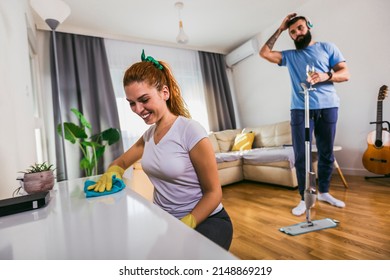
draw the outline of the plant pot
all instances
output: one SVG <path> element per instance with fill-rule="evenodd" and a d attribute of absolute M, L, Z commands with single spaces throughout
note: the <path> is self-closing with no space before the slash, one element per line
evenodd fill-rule
<path fill-rule="evenodd" d="M 25 191 L 29 194 L 37 193 L 47 191 L 52 189 L 54 185 L 54 176 L 53 171 L 49 170 L 51 171 L 46 171 L 34 173 L 30 173 L 24 174 L 23 182 L 24 188 Z"/>

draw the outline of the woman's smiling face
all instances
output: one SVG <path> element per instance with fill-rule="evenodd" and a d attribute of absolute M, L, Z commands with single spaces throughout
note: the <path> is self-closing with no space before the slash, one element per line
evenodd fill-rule
<path fill-rule="evenodd" d="M 158 91 L 155 87 L 151 86 L 144 82 L 134 82 L 124 87 L 126 98 L 129 103 L 131 110 L 142 118 L 145 122 L 145 123 L 150 125 L 158 122 L 168 110 L 166 102 L 169 96 L 168 86 L 163 86 L 162 90 Z"/>

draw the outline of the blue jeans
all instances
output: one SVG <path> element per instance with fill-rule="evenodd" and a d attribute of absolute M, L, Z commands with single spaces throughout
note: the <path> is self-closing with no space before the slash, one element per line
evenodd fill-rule
<path fill-rule="evenodd" d="M 224 208 L 216 214 L 210 216 L 196 227 L 195 230 L 197 231 L 225 249 L 229 250 L 232 241 L 233 231 L 233 227 L 229 216 Z"/>
<path fill-rule="evenodd" d="M 318 154 L 318 186 L 319 192 L 323 193 L 328 192 L 333 169 L 334 159 L 333 148 L 336 131 L 336 127 L 338 116 L 338 108 L 330 108 L 324 109 L 310 110 L 310 145 L 312 142 L 312 136 L 314 132 Z M 295 165 L 298 184 L 298 189 L 302 199 L 304 201 L 305 179 L 306 172 L 305 167 L 305 110 L 291 110 L 291 125 L 292 139 L 295 158 Z"/>

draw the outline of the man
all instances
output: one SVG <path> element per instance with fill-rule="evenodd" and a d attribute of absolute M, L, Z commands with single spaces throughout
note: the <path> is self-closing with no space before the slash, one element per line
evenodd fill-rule
<path fill-rule="evenodd" d="M 298 188 L 301 198 L 299 204 L 291 212 L 298 217 L 306 212 L 306 206 L 304 202 L 305 178 L 305 138 L 304 97 L 302 90 L 301 83 L 306 82 L 311 84 L 316 90 L 310 91 L 310 141 L 314 130 L 318 154 L 318 179 L 319 189 L 318 200 L 327 202 L 336 207 L 345 207 L 345 203 L 329 194 L 329 188 L 334 162 L 333 148 L 338 114 L 339 100 L 333 83 L 348 81 L 350 75 L 344 58 L 340 51 L 334 44 L 326 42 L 316 42 L 312 40 L 310 29 L 312 28 L 311 22 L 302 16 L 292 13 L 285 18 L 280 26 L 260 50 L 260 56 L 272 63 L 287 67 L 290 75 L 292 88 L 291 105 L 291 126 L 293 147 L 295 156 L 295 165 L 298 183 Z M 295 45 L 296 50 L 274 51 L 273 47 L 280 35 L 284 30 L 288 30 L 289 34 Z M 314 66 L 315 73 L 306 74 L 306 66 Z"/>

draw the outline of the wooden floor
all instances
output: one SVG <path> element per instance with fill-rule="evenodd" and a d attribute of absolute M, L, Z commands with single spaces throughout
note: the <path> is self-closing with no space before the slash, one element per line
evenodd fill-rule
<path fill-rule="evenodd" d="M 251 182 L 247 181 L 223 187 L 223 203 L 232 220 L 234 228 L 233 240 L 230 250 L 238 258 L 248 260 L 353 260 L 390 260 L 390 178 L 366 180 L 362 177 L 346 176 L 349 185 L 349 189 L 345 189 L 339 176 L 333 175 L 330 193 L 337 198 L 343 200 L 346 204 L 346 208 L 337 208 L 326 203 L 317 201 L 311 212 L 314 221 L 328 217 L 339 221 L 338 227 L 303 234 L 295 236 L 289 236 L 279 231 L 280 228 L 306 221 L 304 216 L 297 217 L 291 214 L 291 209 L 296 206 L 300 199 L 298 191 L 276 186 Z"/>

